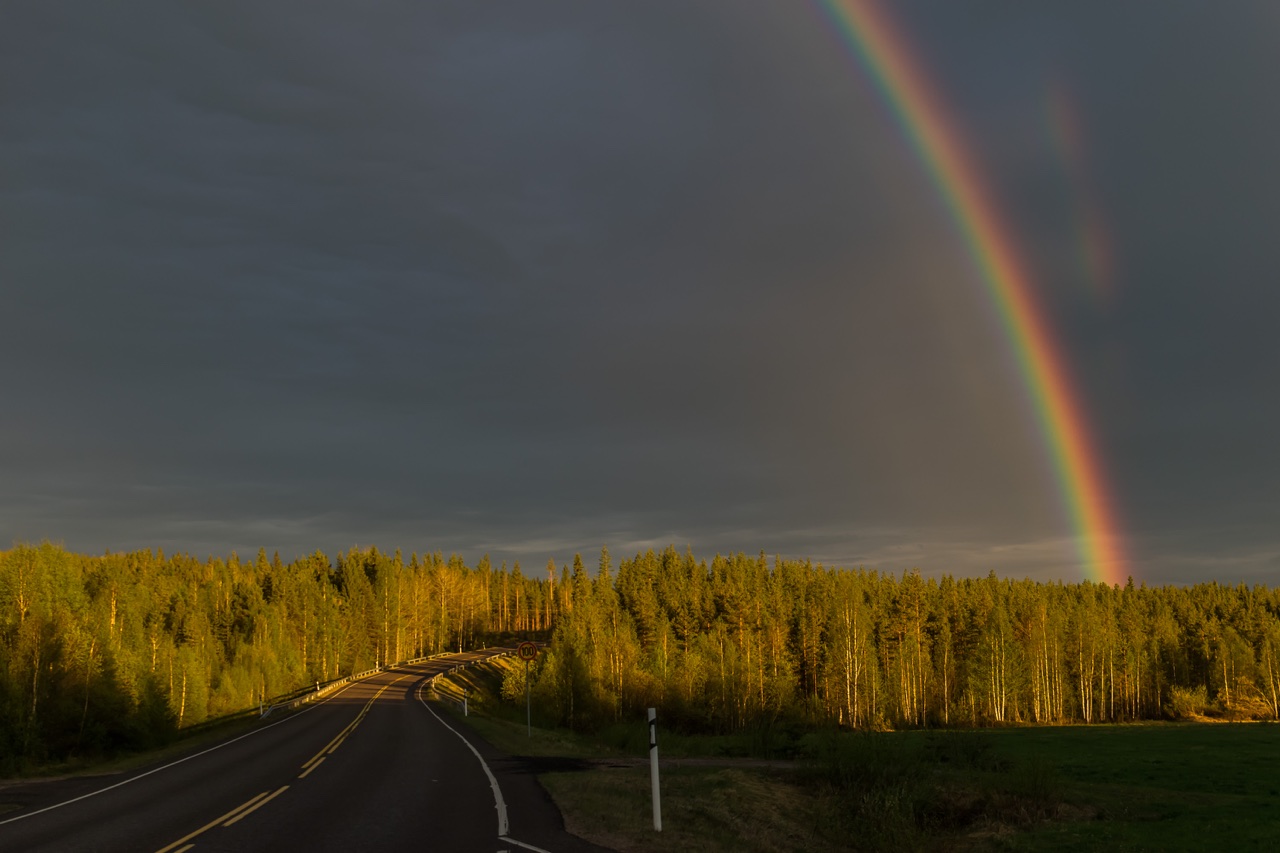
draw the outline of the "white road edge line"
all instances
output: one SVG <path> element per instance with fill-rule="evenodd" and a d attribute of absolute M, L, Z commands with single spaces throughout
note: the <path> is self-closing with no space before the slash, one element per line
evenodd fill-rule
<path fill-rule="evenodd" d="M 499 840 L 516 845 L 525 849 L 533 851 L 536 853 L 549 853 L 551 852 L 538 847 L 525 843 L 509 837 L 501 836 Z"/>
<path fill-rule="evenodd" d="M 305 710 L 281 720 L 219 744 L 213 747 L 169 763 L 129 778 L 117 783 L 41 809 L 0 821 L 0 825 L 14 822 L 62 807 L 112 790 L 174 766 L 199 757 L 282 724 L 289 722 L 319 707 L 359 682 L 351 682 L 319 702 L 313 703 Z"/>
<path fill-rule="evenodd" d="M 464 736 L 441 718 L 426 702 L 422 694 L 422 689 L 426 682 L 425 677 L 418 687 L 417 694 L 419 701 L 438 721 L 457 736 L 477 758 L 489 780 L 494 794 L 498 818 L 498 836 L 505 840 L 509 827 L 506 805 L 497 780 L 490 768 L 478 751 Z"/>

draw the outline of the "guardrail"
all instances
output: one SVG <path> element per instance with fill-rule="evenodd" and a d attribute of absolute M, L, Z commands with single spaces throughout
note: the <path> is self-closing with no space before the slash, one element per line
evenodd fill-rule
<path fill-rule="evenodd" d="M 303 705 L 322 698 L 341 686 L 397 667 L 421 663 L 426 661 L 459 653 L 447 652 L 420 657 L 383 666 L 378 666 L 365 671 L 323 683 L 317 682 L 315 687 L 300 694 L 296 692 L 270 705 L 260 705 L 260 720 L 277 710 L 293 710 Z M 444 671 L 433 676 L 430 680 L 434 694 L 436 679 L 460 669 L 464 669 L 473 663 L 479 663 L 516 653 L 511 649 L 507 649 L 498 654 L 491 655 L 479 661 L 463 661 Z"/>

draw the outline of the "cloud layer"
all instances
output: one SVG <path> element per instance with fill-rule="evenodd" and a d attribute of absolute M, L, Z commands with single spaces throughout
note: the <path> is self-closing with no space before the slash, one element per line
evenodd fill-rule
<path fill-rule="evenodd" d="M 651 545 L 779 553 L 889 570 L 1078 577 L 1070 531 L 1009 349 L 948 214 L 872 88 L 815 5 L 752 3 L 504 4 L 268 4 L 134 7 L 130 16 L 92 3 L 15 11 L 0 37 L 0 266 L 5 318 L 0 344 L 0 535 L 55 539 L 85 551 L 155 546 L 203 553 L 266 547 L 287 554 L 368 544 L 542 563 L 608 544 L 617 554 Z M 1275 287 L 1280 111 L 1264 83 L 1280 73 L 1267 6 L 1145 14 L 1124 10 L 969 8 L 921 1 L 898 12 L 1007 215 L 1081 386 L 1131 540 L 1136 575 L 1152 582 L 1265 577 L 1277 564 L 1277 504 Z M 1096 214 L 1115 254 L 1111 297 L 1104 305 L 1077 262 L 1078 198 L 1045 126 L 1045 97 L 1064 86 L 1076 104 Z"/>

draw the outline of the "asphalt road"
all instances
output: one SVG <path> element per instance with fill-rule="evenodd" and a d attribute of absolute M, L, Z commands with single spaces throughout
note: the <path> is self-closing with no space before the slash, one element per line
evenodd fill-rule
<path fill-rule="evenodd" d="M 155 853 L 316 850 L 512 851 L 535 850 L 565 853 L 601 850 L 565 832 L 557 809 L 532 774 L 429 706 L 429 677 L 500 650 L 446 656 L 382 672 L 331 692 L 327 697 L 282 717 L 268 716 L 251 730 L 190 755 L 155 766 L 123 774 L 24 783 L 0 789 L 0 802 L 22 806 L 0 814 L 0 851 L 148 851 Z"/>

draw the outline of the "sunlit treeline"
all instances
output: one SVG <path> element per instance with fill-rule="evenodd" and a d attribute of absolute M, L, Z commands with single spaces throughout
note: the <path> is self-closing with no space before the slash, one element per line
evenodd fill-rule
<path fill-rule="evenodd" d="M 588 727 L 641 713 L 646 704 L 662 706 L 665 718 L 695 730 L 734 730 L 782 718 L 855 727 L 983 726 L 1016 723 L 1102 722 L 1205 715 L 1241 718 L 1280 718 L 1280 592 L 1259 586 L 1205 584 L 1189 587 L 1108 586 L 1103 584 L 940 578 L 828 569 L 805 562 L 738 556 L 702 561 L 671 549 L 624 560 L 614 570 L 606 549 L 594 578 L 579 563 L 568 583 L 550 651 L 541 658 L 533 676 L 541 707 L 563 724 Z"/>
<path fill-rule="evenodd" d="M 470 649 L 504 634 L 545 632 L 555 619 L 554 576 L 531 577 L 482 561 L 472 569 L 458 557 L 385 555 L 374 549 L 352 550 L 332 560 L 321 552 L 286 564 L 261 552 L 252 560 L 166 556 L 148 551 L 85 557 L 45 543 L 0 552 L 0 768 L 88 753 L 96 754 L 164 742 L 178 728 L 252 707 L 281 694 L 377 666 L 449 650 Z"/>
<path fill-rule="evenodd" d="M 613 564 L 606 549 L 593 573 L 580 560 L 530 573 L 435 554 L 410 557 L 357 548 L 331 559 L 322 552 L 287 563 L 261 552 L 252 560 L 169 556 L 151 551 L 84 557 L 48 544 L 0 552 L 0 770 L 81 754 L 99 754 L 163 742 L 179 729 L 374 666 L 521 637 L 552 637 L 533 669 L 539 713 L 572 727 L 592 727 L 660 706 L 666 719 L 694 731 L 733 731 L 777 720 L 876 728 L 1121 721 L 1170 717 L 1280 718 L 1280 593 L 1260 586 L 1114 587 L 1098 584 L 896 576 L 740 555 L 703 560 L 670 548 Z"/>

